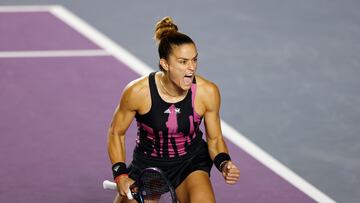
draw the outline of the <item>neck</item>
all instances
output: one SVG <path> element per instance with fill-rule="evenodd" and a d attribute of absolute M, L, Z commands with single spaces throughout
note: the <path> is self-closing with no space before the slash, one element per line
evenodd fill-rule
<path fill-rule="evenodd" d="M 163 74 L 161 74 L 159 78 L 160 82 L 161 88 L 166 95 L 173 97 L 181 97 L 183 96 L 188 92 L 183 90 L 178 87 L 174 86 L 170 80 L 169 79 L 167 75 Z"/>

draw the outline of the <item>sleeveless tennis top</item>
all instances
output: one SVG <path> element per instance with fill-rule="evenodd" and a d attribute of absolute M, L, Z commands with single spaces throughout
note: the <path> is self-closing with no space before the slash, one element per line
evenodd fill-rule
<path fill-rule="evenodd" d="M 143 115 L 137 114 L 135 115 L 138 130 L 137 133 L 136 146 L 134 152 L 149 156 L 156 158 L 174 158 L 181 157 L 197 152 L 196 148 L 201 144 L 203 134 L 200 129 L 202 117 L 197 114 L 194 109 L 194 103 L 196 91 L 196 82 L 195 77 L 191 87 L 184 99 L 176 103 L 169 103 L 164 101 L 160 96 L 156 86 L 155 77 L 156 72 L 154 72 L 149 75 L 149 85 L 151 96 L 151 107 L 149 112 Z"/>

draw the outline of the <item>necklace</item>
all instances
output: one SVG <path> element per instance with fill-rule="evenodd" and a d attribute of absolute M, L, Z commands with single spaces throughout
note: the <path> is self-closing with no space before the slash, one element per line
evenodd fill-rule
<path fill-rule="evenodd" d="M 162 88 L 166 93 L 167 94 L 172 97 L 179 97 L 179 95 L 174 95 L 169 92 L 165 86 L 162 81 L 162 78 L 163 76 L 159 78 L 160 82 Z"/>

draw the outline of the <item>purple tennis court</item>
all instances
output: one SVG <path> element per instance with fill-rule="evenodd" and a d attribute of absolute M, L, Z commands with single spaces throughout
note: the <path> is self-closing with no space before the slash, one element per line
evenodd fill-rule
<path fill-rule="evenodd" d="M 103 190 L 101 186 L 102 180 L 111 179 L 111 171 L 106 149 L 106 137 L 108 125 L 123 88 L 130 81 L 140 76 L 125 64 L 128 63 L 108 54 L 105 50 L 49 12 L 43 11 L 33 12 L 0 12 L 0 52 L 5 53 L 0 59 L 0 154 L 2 166 L 0 172 L 0 202 L 111 202 L 115 194 L 114 191 Z M 234 160 L 241 169 L 241 177 L 239 183 L 233 186 L 226 185 L 216 170 L 212 169 L 212 181 L 218 202 L 316 202 L 312 198 L 288 182 L 227 139 L 228 146 Z M 38 51 L 52 52 L 57 51 L 69 52 L 76 51 L 80 52 L 88 50 L 103 51 L 103 54 L 86 56 L 87 51 L 81 56 L 55 56 L 31 56 Z M 136 137 L 135 125 L 132 125 L 127 134 L 127 156 L 129 162 Z M 23 56 L 11 54 L 16 52 L 29 53 Z"/>

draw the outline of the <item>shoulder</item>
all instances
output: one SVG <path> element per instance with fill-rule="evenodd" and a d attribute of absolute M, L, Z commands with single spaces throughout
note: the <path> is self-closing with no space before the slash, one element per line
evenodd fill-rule
<path fill-rule="evenodd" d="M 214 83 L 212 81 L 208 80 L 203 77 L 199 75 L 196 75 L 196 81 L 198 94 L 203 97 L 211 97 L 209 98 L 216 96 L 220 96 L 220 92 L 218 86 Z"/>
<path fill-rule="evenodd" d="M 143 76 L 128 83 L 124 89 L 124 92 L 128 92 L 133 94 L 137 94 L 141 93 L 147 89 L 148 87 L 149 89 L 148 76 Z"/>
<path fill-rule="evenodd" d="M 148 97 L 150 93 L 149 88 L 148 76 L 143 76 L 128 83 L 123 90 L 121 98 L 121 104 L 128 106 L 135 110 L 137 109 L 139 105 L 137 104 L 141 101 L 142 101 Z"/>
<path fill-rule="evenodd" d="M 210 111 L 214 110 L 219 109 L 221 100 L 220 93 L 218 86 L 214 83 L 206 79 L 201 76 L 197 75 L 196 77 L 197 89 L 197 97 L 199 100 L 204 106 L 206 110 L 206 111 Z"/>

